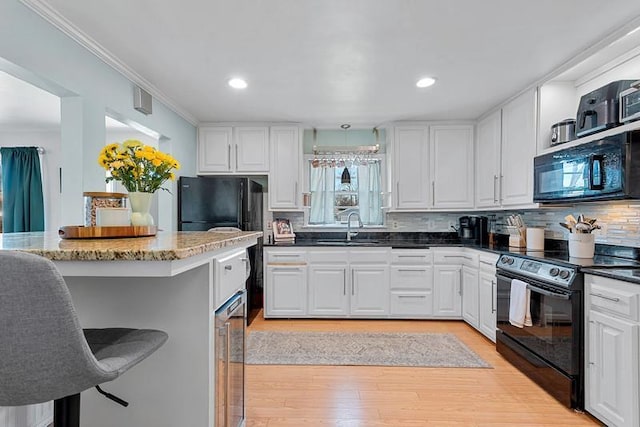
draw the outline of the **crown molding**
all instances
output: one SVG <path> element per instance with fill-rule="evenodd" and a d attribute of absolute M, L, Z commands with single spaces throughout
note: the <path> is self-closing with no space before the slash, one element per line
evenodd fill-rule
<path fill-rule="evenodd" d="M 20 0 L 20 2 L 31 9 L 43 18 L 72 39 L 88 50 L 101 60 L 116 70 L 128 79 L 148 92 L 157 99 L 191 124 L 196 126 L 200 123 L 193 115 L 178 105 L 170 98 L 159 89 L 140 75 L 112 53 L 98 43 L 92 38 L 82 31 L 43 0 Z"/>

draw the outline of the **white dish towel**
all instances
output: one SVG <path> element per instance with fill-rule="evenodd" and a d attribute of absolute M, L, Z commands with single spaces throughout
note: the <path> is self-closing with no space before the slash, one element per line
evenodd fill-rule
<path fill-rule="evenodd" d="M 517 279 L 512 279 L 511 284 L 509 316 L 509 322 L 514 326 L 521 328 L 525 326 L 532 326 L 530 307 L 530 297 L 531 291 L 527 287 L 527 283 Z"/>

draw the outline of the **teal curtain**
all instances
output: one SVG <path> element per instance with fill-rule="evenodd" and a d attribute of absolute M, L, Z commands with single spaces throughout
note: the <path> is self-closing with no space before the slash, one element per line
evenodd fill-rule
<path fill-rule="evenodd" d="M 3 233 L 15 232 L 44 231 L 44 207 L 40 163 L 37 148 L 33 147 L 2 147 L 0 151 L 2 167 L 3 217 Z"/>

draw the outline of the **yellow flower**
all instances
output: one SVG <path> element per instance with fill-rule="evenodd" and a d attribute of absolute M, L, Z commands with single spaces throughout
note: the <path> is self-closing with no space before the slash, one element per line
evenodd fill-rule
<path fill-rule="evenodd" d="M 135 157 L 140 159 L 144 157 L 144 152 L 140 151 L 136 151 L 135 153 Z"/>
<path fill-rule="evenodd" d="M 157 158 L 152 159 L 151 161 L 153 165 L 154 166 L 158 167 L 158 166 L 162 165 L 163 162 L 159 159 Z"/>
<path fill-rule="evenodd" d="M 122 145 L 126 148 L 132 148 L 139 147 L 143 145 L 139 140 L 135 140 L 131 139 L 123 142 Z"/>
<path fill-rule="evenodd" d="M 125 164 L 124 162 L 120 160 L 116 160 L 111 163 L 111 167 L 112 167 L 116 169 L 123 167 Z"/>
<path fill-rule="evenodd" d="M 174 173 L 170 173 L 169 175 L 169 179 L 173 181 L 175 180 L 175 175 Z"/>

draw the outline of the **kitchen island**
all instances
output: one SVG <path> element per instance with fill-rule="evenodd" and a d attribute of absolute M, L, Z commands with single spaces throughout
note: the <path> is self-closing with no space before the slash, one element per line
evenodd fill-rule
<path fill-rule="evenodd" d="M 136 238 L 63 240 L 55 233 L 22 233 L 0 234 L 0 250 L 18 250 L 37 254 L 52 260 L 65 278 L 82 326 L 86 328 L 122 327 L 161 329 L 168 333 L 169 339 L 165 345 L 138 366 L 112 382 L 103 385 L 106 390 L 130 402 L 130 407 L 124 408 L 99 395 L 94 388 L 82 393 L 81 424 L 94 427 L 131 426 L 143 427 L 212 426 L 214 417 L 213 313 L 217 305 L 215 261 L 229 253 L 255 245 L 262 232 L 186 232 L 166 233 L 160 232 L 157 236 Z"/>

